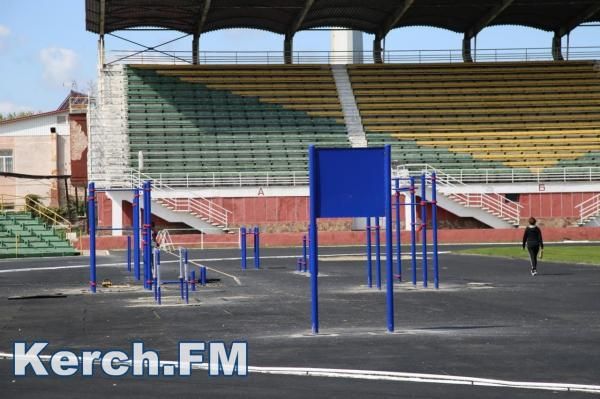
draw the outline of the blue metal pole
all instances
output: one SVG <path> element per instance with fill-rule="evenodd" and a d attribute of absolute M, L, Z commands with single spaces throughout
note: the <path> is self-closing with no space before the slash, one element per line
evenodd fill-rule
<path fill-rule="evenodd" d="M 132 206 L 133 218 L 133 252 L 134 274 L 136 280 L 139 281 L 140 279 L 140 216 L 139 189 L 135 187 Z"/>
<path fill-rule="evenodd" d="M 183 248 L 184 256 L 184 268 L 185 288 L 185 294 L 186 304 L 189 303 L 189 284 L 188 265 L 188 261 L 189 261 L 187 248 L 185 248 L 184 250 Z"/>
<path fill-rule="evenodd" d="M 385 206 L 386 228 L 386 281 L 387 287 L 386 294 L 387 312 L 387 327 L 389 332 L 393 332 L 395 327 L 394 312 L 394 295 L 393 262 L 392 258 L 393 254 L 392 223 L 392 206 L 391 195 L 392 191 L 391 182 L 391 145 L 385 145 L 384 160 L 384 172 Z"/>
<path fill-rule="evenodd" d="M 191 279 L 192 291 L 196 291 L 196 277 L 195 270 L 192 270 L 191 275 Z"/>
<path fill-rule="evenodd" d="M 431 176 L 431 183 L 432 197 L 431 201 L 432 205 L 432 230 L 433 252 L 434 281 L 434 285 L 437 290 L 439 287 L 439 275 L 438 252 L 438 229 L 437 206 L 437 187 L 436 174 L 434 171 Z"/>
<path fill-rule="evenodd" d="M 148 198 L 147 189 L 148 191 L 147 182 L 143 182 L 142 193 L 143 191 L 143 208 L 141 226 L 142 224 L 142 246 L 144 269 L 144 289 L 150 289 L 150 278 L 149 274 L 150 266 L 151 259 L 148 250 L 148 243 L 149 239 L 148 235 L 148 231 L 146 227 L 147 223 Z"/>
<path fill-rule="evenodd" d="M 303 254 L 302 259 L 303 259 L 302 263 L 303 267 L 303 272 L 307 272 L 308 259 L 307 248 L 307 237 L 305 234 L 303 237 Z"/>
<path fill-rule="evenodd" d="M 153 278 L 152 276 L 153 284 L 152 282 L 155 300 L 156 302 L 158 299 L 158 287 L 156 279 L 156 272 L 152 273 Z M 157 250 L 153 250 L 153 260 L 152 265 L 153 263 L 153 268 L 157 268 L 158 261 Z"/>
<path fill-rule="evenodd" d="M 127 268 L 128 272 L 131 272 L 131 236 L 127 236 Z"/>
<path fill-rule="evenodd" d="M 309 211 L 310 215 L 309 224 L 309 254 L 311 277 L 311 309 L 312 331 L 314 334 L 318 334 L 319 330 L 318 299 L 318 234 L 316 201 L 317 197 L 316 164 L 317 160 L 314 145 L 309 145 Z"/>
<path fill-rule="evenodd" d="M 246 270 L 246 257 L 247 255 L 246 250 L 247 252 L 246 244 L 247 246 L 246 239 L 246 227 L 241 227 L 240 230 L 240 234 L 241 254 L 241 266 L 242 270 Z"/>
<path fill-rule="evenodd" d="M 260 267 L 260 234 L 259 227 L 255 226 L 257 227 L 254 227 L 253 235 L 254 239 L 254 263 L 255 269 L 259 269 Z"/>
<path fill-rule="evenodd" d="M 183 249 L 179 246 L 178 252 L 179 258 L 178 256 L 179 269 L 179 273 L 180 293 L 181 299 L 184 299 L 185 296 L 184 291 L 183 267 Z"/>
<path fill-rule="evenodd" d="M 376 261 L 376 286 L 380 291 L 382 286 L 381 265 L 381 250 L 380 246 L 381 242 L 380 237 L 380 218 L 376 216 L 375 221 L 375 239 Z"/>
<path fill-rule="evenodd" d="M 397 266 L 398 280 L 402 282 L 402 273 L 401 250 L 401 232 L 400 209 L 400 180 L 396 178 L 395 183 L 395 196 L 396 206 L 395 210 L 396 224 L 396 248 Z"/>
<path fill-rule="evenodd" d="M 427 209 L 426 186 L 426 178 L 425 174 L 421 174 L 421 218 L 422 222 L 421 226 L 422 238 L 422 253 L 423 283 L 423 287 L 428 287 L 428 272 L 427 249 Z"/>
<path fill-rule="evenodd" d="M 96 293 L 96 217 L 95 213 L 96 213 L 95 183 L 90 182 L 88 186 L 88 216 L 90 257 L 90 279 L 89 283 L 91 292 Z"/>
<path fill-rule="evenodd" d="M 412 281 L 413 285 L 417 285 L 417 279 L 416 250 L 416 198 L 415 193 L 416 189 L 415 184 L 415 178 L 410 176 L 410 199 L 411 203 L 410 207 L 411 217 L 411 255 Z"/>
<path fill-rule="evenodd" d="M 367 261 L 366 265 L 367 269 L 367 286 L 372 289 L 372 254 L 371 231 L 371 218 L 367 216 L 366 221 L 366 231 Z"/>
<path fill-rule="evenodd" d="M 152 231 L 151 220 L 152 216 L 151 207 L 151 199 L 152 183 L 149 179 L 146 183 L 147 188 L 146 192 L 147 202 L 145 210 L 146 215 L 147 243 L 147 249 L 149 261 L 152 262 L 153 243 L 152 242 Z M 150 284 L 152 284 L 153 276 L 153 270 L 150 263 L 148 269 Z"/>
<path fill-rule="evenodd" d="M 207 268 L 204 266 L 202 266 L 201 269 L 201 284 L 202 286 L 206 286 L 207 282 Z"/>
<path fill-rule="evenodd" d="M 155 281 L 157 293 L 157 297 L 158 303 L 160 306 L 162 304 L 161 285 L 160 261 L 160 249 L 156 248 L 155 250 L 156 256 L 156 261 L 155 265 L 156 273 Z"/>

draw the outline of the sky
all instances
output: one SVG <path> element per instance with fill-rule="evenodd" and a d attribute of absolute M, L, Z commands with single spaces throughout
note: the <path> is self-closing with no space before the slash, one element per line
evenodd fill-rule
<path fill-rule="evenodd" d="M 95 84 L 97 72 L 97 35 L 85 31 L 85 0 L 1 0 L 0 15 L 0 113 L 27 111 L 44 112 L 56 109 L 72 88 L 86 93 L 90 86 Z M 268 32 L 245 29 L 230 29 L 207 33 L 201 37 L 201 51 L 268 51 L 281 52 L 283 44 L 283 36 Z M 460 49 L 462 35 L 442 29 L 422 27 L 394 29 L 387 37 L 385 43 L 386 50 L 445 49 Z M 477 49 L 516 48 L 549 48 L 552 37 L 551 33 L 529 28 L 513 26 L 499 26 L 484 29 L 477 37 Z M 330 46 L 329 31 L 306 31 L 297 33 L 294 40 L 294 51 L 328 51 Z M 570 47 L 596 46 L 600 48 L 600 27 L 578 27 L 570 35 Z M 131 40 L 149 45 L 155 45 L 181 36 L 181 32 L 115 32 Z M 109 58 L 112 50 L 131 50 L 139 47 L 112 37 L 107 37 L 106 46 Z M 168 51 L 192 49 L 189 37 L 160 48 Z M 364 50 L 371 50 L 373 36 L 364 34 Z"/>

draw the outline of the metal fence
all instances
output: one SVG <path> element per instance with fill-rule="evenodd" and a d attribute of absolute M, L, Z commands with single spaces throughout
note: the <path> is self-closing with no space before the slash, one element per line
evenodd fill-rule
<path fill-rule="evenodd" d="M 142 52 L 130 50 L 112 50 L 107 52 L 107 63 L 146 64 L 192 64 L 192 51 L 157 51 L 149 50 Z M 280 51 L 204 51 L 199 53 L 199 64 L 284 64 L 284 53 Z M 381 52 L 384 63 L 454 63 L 463 62 L 463 54 L 462 49 L 441 49 L 439 50 L 387 50 Z M 552 48 L 502 48 L 500 49 L 480 49 L 472 50 L 472 57 L 475 62 L 528 61 L 553 61 Z M 294 51 L 292 55 L 292 62 L 296 64 L 347 64 L 351 63 L 360 64 L 374 64 L 373 52 L 369 51 L 362 52 L 342 51 Z M 572 47 L 565 49 L 563 56 L 568 60 L 594 60 L 600 58 L 600 47 L 594 46 Z"/>

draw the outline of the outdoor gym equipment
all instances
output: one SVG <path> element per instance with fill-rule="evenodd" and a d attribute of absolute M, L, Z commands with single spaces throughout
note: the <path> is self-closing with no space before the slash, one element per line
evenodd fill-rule
<path fill-rule="evenodd" d="M 247 266 L 247 236 L 253 236 L 253 251 L 254 265 L 255 269 L 260 269 L 260 231 L 258 227 L 251 228 L 241 227 L 240 230 L 240 237 L 241 259 L 241 266 L 242 270 L 246 270 Z"/>

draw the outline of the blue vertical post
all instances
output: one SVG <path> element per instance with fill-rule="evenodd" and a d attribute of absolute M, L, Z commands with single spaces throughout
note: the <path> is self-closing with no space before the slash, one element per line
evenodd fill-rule
<path fill-rule="evenodd" d="M 185 299 L 184 284 L 184 277 L 183 262 L 184 264 L 183 255 L 183 249 L 180 247 L 178 251 L 179 253 L 179 260 L 178 258 L 179 264 L 179 273 L 180 289 L 180 293 L 181 299 Z"/>
<path fill-rule="evenodd" d="M 131 272 L 131 236 L 128 235 L 127 238 L 127 268 L 128 272 Z"/>
<path fill-rule="evenodd" d="M 91 292 L 96 293 L 96 212 L 95 183 L 90 182 L 88 186 L 88 216 L 89 236 L 90 264 L 90 279 L 89 283 Z"/>
<path fill-rule="evenodd" d="M 412 277 L 412 281 L 413 285 L 417 285 L 417 279 L 416 250 L 416 211 L 415 178 L 410 176 L 410 195 L 411 231 L 411 259 Z"/>
<path fill-rule="evenodd" d="M 438 235 L 437 237 L 438 230 L 437 207 L 437 187 L 436 174 L 434 171 L 431 176 L 431 187 L 432 195 L 431 199 L 432 207 L 432 230 L 433 252 L 434 283 L 435 288 L 438 289 L 439 287 L 439 275 L 438 252 Z"/>
<path fill-rule="evenodd" d="M 391 195 L 392 191 L 391 182 L 391 145 L 385 145 L 384 160 L 384 172 L 385 206 L 386 228 L 386 278 L 387 288 L 386 292 L 387 312 L 387 326 L 389 332 L 393 332 L 395 327 L 394 314 L 394 294 L 393 290 L 394 286 L 393 277 L 393 262 L 392 257 L 393 251 L 392 247 L 393 243 L 392 236 L 392 210 Z"/>
<path fill-rule="evenodd" d="M 308 257 L 307 250 L 307 237 L 305 234 L 303 237 L 303 257 L 302 255 L 303 262 L 302 260 L 303 268 L 303 272 L 307 272 Z"/>
<path fill-rule="evenodd" d="M 428 272 L 427 249 L 427 206 L 426 187 L 427 183 L 425 174 L 421 174 L 421 218 L 422 222 L 421 227 L 422 231 L 422 253 L 423 283 L 423 287 L 428 287 Z"/>
<path fill-rule="evenodd" d="M 375 217 L 375 239 L 376 261 L 376 285 L 379 290 L 381 290 L 382 283 L 381 270 L 381 256 L 380 223 L 379 217 Z"/>
<path fill-rule="evenodd" d="M 201 275 L 200 280 L 200 282 L 202 286 L 206 286 L 207 282 L 207 268 L 204 266 L 202 266 L 200 270 Z"/>
<path fill-rule="evenodd" d="M 242 270 L 246 270 L 246 262 L 247 252 L 246 254 L 247 249 L 246 244 L 247 246 L 246 239 L 246 227 L 241 227 L 240 230 L 240 236 L 241 256 L 241 266 Z"/>
<path fill-rule="evenodd" d="M 396 178 L 395 183 L 395 199 L 396 205 L 395 209 L 396 227 L 396 248 L 397 266 L 398 280 L 401 281 L 402 279 L 401 249 L 401 232 L 400 209 L 400 180 Z"/>
<path fill-rule="evenodd" d="M 189 258 L 188 257 L 188 251 L 186 247 L 183 251 L 184 253 L 184 268 L 185 288 L 185 296 L 186 304 L 189 303 L 189 283 L 188 266 L 188 262 Z"/>
<path fill-rule="evenodd" d="M 367 261 L 366 265 L 367 269 L 367 286 L 372 289 L 372 254 L 371 231 L 371 218 L 367 216 L 366 221 L 366 235 L 367 257 Z"/>
<path fill-rule="evenodd" d="M 259 227 L 255 226 L 253 231 L 254 245 L 254 263 L 255 269 L 259 269 L 260 267 L 260 234 Z"/>
<path fill-rule="evenodd" d="M 192 291 L 196 291 L 196 277 L 195 270 L 192 270 L 191 275 L 191 281 Z"/>
<path fill-rule="evenodd" d="M 148 198 L 149 200 L 148 190 L 149 190 L 147 181 L 145 181 L 142 188 L 143 194 L 143 205 L 142 222 L 141 220 L 142 228 L 142 249 L 143 253 L 144 273 L 144 287 L 147 289 L 151 289 L 151 284 L 150 269 L 152 253 L 149 250 L 149 242 L 152 240 L 148 233 L 149 229 L 147 228 L 148 222 L 147 212 L 148 210 Z"/>
<path fill-rule="evenodd" d="M 156 289 L 155 287 L 157 298 L 158 304 L 160 305 L 162 304 L 161 285 L 160 261 L 160 249 L 156 248 L 155 251 L 155 283 Z"/>
<path fill-rule="evenodd" d="M 309 145 L 309 211 L 310 215 L 309 224 L 309 254 L 311 278 L 311 309 L 312 331 L 314 334 L 318 334 L 319 330 L 318 299 L 318 229 L 316 217 L 317 213 L 316 205 L 317 185 L 315 172 L 316 164 L 316 157 L 314 145 Z"/>
<path fill-rule="evenodd" d="M 152 241 L 152 231 L 151 220 L 152 216 L 151 207 L 151 199 L 152 183 L 149 179 L 148 181 L 146 181 L 147 190 L 145 195 L 147 204 L 145 208 L 146 218 L 147 240 L 147 247 L 148 257 L 151 263 L 152 259 L 153 244 Z M 152 284 L 152 269 L 150 264 L 148 265 L 149 271 L 149 276 L 150 284 Z"/>
<path fill-rule="evenodd" d="M 132 193 L 134 193 L 132 206 L 133 218 L 133 252 L 134 274 L 136 280 L 139 281 L 140 279 L 140 215 L 139 188 L 135 188 Z"/>
<path fill-rule="evenodd" d="M 160 262 L 158 249 L 154 249 L 153 254 L 153 263 L 152 261 L 153 267 L 152 278 L 153 282 L 152 285 L 153 285 L 155 300 L 158 301 L 158 290 L 157 271 L 156 271 L 158 267 L 159 262 Z"/>

